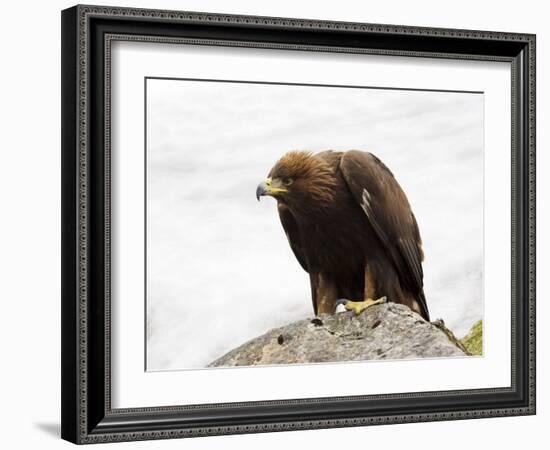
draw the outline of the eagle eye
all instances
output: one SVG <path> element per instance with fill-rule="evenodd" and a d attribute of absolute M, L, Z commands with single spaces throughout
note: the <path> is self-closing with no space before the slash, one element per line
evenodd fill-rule
<path fill-rule="evenodd" d="M 290 177 L 286 177 L 282 179 L 282 181 L 283 185 L 288 186 L 290 186 L 293 182 L 294 180 Z"/>

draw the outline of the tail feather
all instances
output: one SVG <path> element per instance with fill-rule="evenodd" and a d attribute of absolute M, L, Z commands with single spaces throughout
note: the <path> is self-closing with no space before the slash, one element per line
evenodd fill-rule
<path fill-rule="evenodd" d="M 421 289 L 416 298 L 417 302 L 419 305 L 421 310 L 421 314 L 425 320 L 429 322 L 430 318 L 426 300 L 425 295 L 423 289 Z"/>

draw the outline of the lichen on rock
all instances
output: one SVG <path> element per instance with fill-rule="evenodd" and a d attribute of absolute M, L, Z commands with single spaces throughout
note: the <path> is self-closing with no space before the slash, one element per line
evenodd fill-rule
<path fill-rule="evenodd" d="M 483 332 L 483 325 L 482 320 L 480 320 L 474 324 L 468 333 L 461 341 L 464 346 L 471 355 L 482 355 L 483 351 L 483 340 L 482 336 Z"/>

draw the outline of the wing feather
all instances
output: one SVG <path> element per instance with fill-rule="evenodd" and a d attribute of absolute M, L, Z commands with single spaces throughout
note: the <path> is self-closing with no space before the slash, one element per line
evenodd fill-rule
<path fill-rule="evenodd" d="M 307 272 L 309 272 L 308 266 L 304 251 L 301 243 L 300 232 L 296 220 L 288 208 L 284 204 L 280 203 L 278 207 L 279 216 L 289 244 L 296 258 L 303 269 Z"/>
<path fill-rule="evenodd" d="M 317 273 L 310 272 L 309 266 L 302 244 L 299 229 L 296 220 L 288 208 L 284 204 L 280 203 L 278 207 L 279 216 L 290 246 L 296 258 L 303 269 L 310 274 L 310 283 L 312 300 L 314 312 L 317 315 L 317 298 L 318 278 Z"/>
<path fill-rule="evenodd" d="M 427 318 L 428 310 L 423 290 L 423 274 L 422 263 L 423 257 L 422 244 L 415 216 L 404 193 L 391 172 L 377 157 L 369 153 L 354 150 L 345 153 L 341 160 L 340 166 L 345 180 L 352 194 L 365 213 L 376 234 L 389 254 L 399 275 L 400 279 L 416 298 Z"/>

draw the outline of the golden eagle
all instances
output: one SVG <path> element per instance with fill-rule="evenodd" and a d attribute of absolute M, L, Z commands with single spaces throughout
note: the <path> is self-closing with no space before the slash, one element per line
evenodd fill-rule
<path fill-rule="evenodd" d="M 334 313 L 338 304 L 343 303 L 347 309 L 353 309 L 358 313 L 370 305 L 383 302 L 386 298 L 390 301 L 407 305 L 427 320 L 429 315 L 423 288 L 423 256 L 422 243 L 417 223 L 406 196 L 390 170 L 373 154 L 356 150 L 346 152 L 326 151 L 315 154 L 295 150 L 284 155 L 270 171 L 266 180 L 258 185 L 256 192 L 257 199 L 265 195 L 273 196 L 277 201 L 279 216 L 291 247 L 298 261 L 310 277 L 314 314 Z"/>

